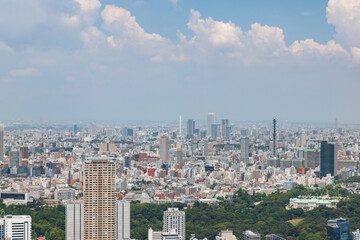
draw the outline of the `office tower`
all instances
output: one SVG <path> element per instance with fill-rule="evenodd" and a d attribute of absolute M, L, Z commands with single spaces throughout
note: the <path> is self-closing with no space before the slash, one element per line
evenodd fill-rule
<path fill-rule="evenodd" d="M 126 155 L 124 158 L 124 166 L 128 168 L 132 167 L 131 166 L 131 159 L 129 155 Z"/>
<path fill-rule="evenodd" d="M 243 240 L 261 240 L 261 235 L 258 233 L 253 232 L 249 230 L 247 230 L 243 232 L 242 237 Z"/>
<path fill-rule="evenodd" d="M 163 164 L 167 164 L 169 161 L 168 139 L 167 136 L 164 135 L 160 137 L 160 160 L 161 160 Z"/>
<path fill-rule="evenodd" d="M 4 240 L 5 238 L 5 230 L 4 219 L 2 218 L 0 218 L 0 240 Z"/>
<path fill-rule="evenodd" d="M 82 240 L 84 239 L 83 230 L 83 203 L 79 201 L 80 202 L 70 202 L 66 204 L 66 240 Z"/>
<path fill-rule="evenodd" d="M 22 156 L 21 152 L 19 151 L 10 151 L 9 156 L 10 156 L 10 160 L 9 164 L 10 168 L 14 167 L 18 167 L 21 166 Z"/>
<path fill-rule="evenodd" d="M 221 132 L 223 140 L 224 139 L 226 139 L 227 126 L 228 128 L 229 126 L 229 120 L 227 119 L 223 119 L 222 122 Z"/>
<path fill-rule="evenodd" d="M 181 163 L 183 160 L 183 153 L 182 149 L 178 148 L 176 151 L 176 159 L 177 163 Z"/>
<path fill-rule="evenodd" d="M 6 215 L 4 219 L 5 239 L 11 239 L 16 240 L 14 239 L 25 240 L 31 240 L 31 227 L 32 221 L 31 216 L 25 215 Z"/>
<path fill-rule="evenodd" d="M 29 148 L 27 147 L 20 147 L 21 154 L 23 159 L 25 159 L 29 158 Z"/>
<path fill-rule="evenodd" d="M 301 132 L 300 135 L 300 146 L 305 147 L 306 145 L 306 134 L 303 132 Z"/>
<path fill-rule="evenodd" d="M 214 140 L 216 140 L 219 136 L 220 138 L 220 124 L 212 124 L 211 127 L 211 133 L 210 138 Z"/>
<path fill-rule="evenodd" d="M 306 149 L 305 152 L 305 167 L 308 168 L 314 169 L 320 165 L 320 152 L 314 149 Z"/>
<path fill-rule="evenodd" d="M 0 124 L 0 162 L 3 162 L 4 158 L 4 126 Z"/>
<path fill-rule="evenodd" d="M 248 163 L 249 159 L 249 138 L 241 138 L 240 141 L 240 161 L 245 161 L 243 162 Z"/>
<path fill-rule="evenodd" d="M 133 137 L 134 135 L 134 130 L 130 128 L 125 127 L 121 129 L 121 134 L 123 138 L 124 139 L 128 137 Z"/>
<path fill-rule="evenodd" d="M 273 121 L 273 157 L 277 158 L 276 157 L 276 118 L 274 118 Z"/>
<path fill-rule="evenodd" d="M 352 240 L 360 240 L 360 230 L 358 229 L 357 228 L 356 232 L 352 232 Z"/>
<path fill-rule="evenodd" d="M 231 126 L 227 126 L 226 129 L 225 139 L 228 141 L 230 141 L 231 132 L 232 128 Z"/>
<path fill-rule="evenodd" d="M 100 146 L 99 152 L 103 152 L 104 153 L 108 152 L 112 153 L 117 151 L 117 148 L 115 144 L 108 141 L 106 143 L 102 143 Z"/>
<path fill-rule="evenodd" d="M 266 234 L 265 240 L 285 240 L 287 239 L 278 236 L 274 234 L 268 234 L 267 236 Z"/>
<path fill-rule="evenodd" d="M 182 134 L 182 118 L 180 114 L 179 119 L 179 135 L 181 138 Z"/>
<path fill-rule="evenodd" d="M 338 219 L 332 219 L 328 220 L 327 225 L 327 239 L 330 240 L 346 240 L 350 239 L 350 223 L 348 219 L 344 219 L 340 218 Z"/>
<path fill-rule="evenodd" d="M 74 126 L 74 134 L 75 136 L 78 132 L 78 128 L 76 124 Z"/>
<path fill-rule="evenodd" d="M 115 172 L 116 168 L 114 162 L 108 158 L 93 158 L 86 161 L 84 165 L 84 189 L 83 193 L 84 209 L 84 240 L 114 240 L 116 236 L 116 204 L 115 189 L 116 191 Z"/>
<path fill-rule="evenodd" d="M 336 176 L 337 174 L 337 145 L 335 144 L 331 144 L 326 141 L 322 141 L 321 143 L 321 147 L 320 166 L 320 173 L 321 177 L 325 177 L 327 174 L 331 174 L 331 176 Z"/>
<path fill-rule="evenodd" d="M 126 201 L 119 200 L 117 201 L 116 202 L 116 240 L 119 240 L 130 239 L 130 203 Z"/>
<path fill-rule="evenodd" d="M 187 122 L 187 138 L 193 138 L 195 127 L 195 121 L 193 119 L 189 119 Z"/>
<path fill-rule="evenodd" d="M 214 113 L 208 113 L 207 120 L 207 136 L 209 137 L 211 136 L 212 124 L 216 124 L 216 114 Z"/>
<path fill-rule="evenodd" d="M 183 211 L 179 211 L 179 209 L 177 208 L 168 208 L 168 210 L 164 212 L 163 221 L 163 231 L 168 233 L 172 230 L 175 230 L 178 235 L 181 236 L 181 240 L 185 240 L 185 235 L 186 231 L 185 226 L 185 212 Z"/>

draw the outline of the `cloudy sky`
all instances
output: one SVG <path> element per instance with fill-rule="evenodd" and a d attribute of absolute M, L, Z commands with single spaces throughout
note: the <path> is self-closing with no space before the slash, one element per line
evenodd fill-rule
<path fill-rule="evenodd" d="M 176 120 L 180 114 L 185 118 L 205 119 L 207 112 L 216 112 L 219 117 L 238 121 L 245 120 L 266 120 L 276 116 L 281 119 L 316 121 L 332 121 L 337 118 L 341 121 L 360 122 L 359 100 L 360 90 L 360 0 L 225 0 L 61 0 L 0 0 L 0 121 L 25 120 L 75 121 L 80 120 Z"/>

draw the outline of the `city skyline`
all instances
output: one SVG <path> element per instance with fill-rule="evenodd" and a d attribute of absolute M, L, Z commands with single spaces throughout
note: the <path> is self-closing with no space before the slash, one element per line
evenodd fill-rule
<path fill-rule="evenodd" d="M 145 1 L 125 0 L 120 2 L 111 0 L 69 0 L 53 3 L 37 0 L 31 4 L 24 0 L 5 2 L 0 10 L 0 88 L 2 92 L 0 96 L 1 121 L 24 120 L 133 120 L 139 119 L 158 120 L 176 119 L 182 112 L 196 120 L 211 111 L 230 119 L 263 120 L 275 115 L 280 119 L 326 121 L 338 117 L 341 121 L 360 122 L 360 114 L 356 112 L 360 70 L 360 11 L 360 2 L 355 0 L 303 1 L 290 1 L 260 0 L 252 2 L 246 1 L 195 1 L 178 0 Z"/>

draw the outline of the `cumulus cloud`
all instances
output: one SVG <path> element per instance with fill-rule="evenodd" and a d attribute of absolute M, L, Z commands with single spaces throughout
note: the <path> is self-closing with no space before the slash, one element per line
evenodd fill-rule
<path fill-rule="evenodd" d="M 176 5 L 179 1 L 180 0 L 170 0 L 171 3 Z"/>
<path fill-rule="evenodd" d="M 334 39 L 330 41 L 326 44 L 324 45 L 318 43 L 311 39 L 305 39 L 307 40 L 295 41 L 289 48 L 290 53 L 296 56 L 313 55 L 331 56 L 329 55 L 336 56 L 346 55 L 348 54 L 346 50 L 339 44 L 335 43 Z"/>
<path fill-rule="evenodd" d="M 114 33 L 120 34 L 126 37 L 134 37 L 140 40 L 149 40 L 160 41 L 164 39 L 160 35 L 147 33 L 144 30 L 137 22 L 135 17 L 131 15 L 131 14 L 128 10 L 118 7 L 114 5 L 107 5 L 103 11 L 100 13 L 104 23 L 103 26 L 108 30 Z"/>
<path fill-rule="evenodd" d="M 9 71 L 8 74 L 15 77 L 21 77 L 32 76 L 36 76 L 41 75 L 40 71 L 36 70 L 38 69 L 30 68 L 25 68 L 23 69 L 14 69 Z"/>
<path fill-rule="evenodd" d="M 327 12 L 327 17 L 328 23 L 334 25 L 337 33 L 335 37 L 340 42 L 344 44 L 349 47 L 360 47 L 360 0 L 329 0 L 328 5 L 326 10 Z"/>

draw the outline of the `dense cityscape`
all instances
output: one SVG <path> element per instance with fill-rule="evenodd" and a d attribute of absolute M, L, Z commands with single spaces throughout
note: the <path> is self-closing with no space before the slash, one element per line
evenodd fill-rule
<path fill-rule="evenodd" d="M 228 119 L 217 120 L 215 113 L 208 113 L 206 123 L 197 125 L 195 119 L 182 120 L 180 116 L 178 123 L 151 123 L 139 125 L 78 123 L 73 125 L 65 124 L 23 124 L 15 123 L 2 126 L 0 131 L 1 167 L 1 200 L 4 205 L 0 239 L 65 239 L 69 240 L 90 239 L 139 239 L 160 240 L 211 239 L 319 239 L 325 237 L 329 239 L 359 239 L 360 222 L 351 222 L 346 215 L 328 219 L 321 224 L 328 227 L 318 237 L 293 233 L 289 236 L 286 232 L 279 231 L 278 227 L 260 229 L 253 225 L 239 233 L 239 229 L 231 229 L 230 215 L 226 214 L 216 226 L 206 226 L 212 231 L 200 231 L 187 223 L 197 217 L 193 211 L 203 211 L 197 221 L 201 222 L 210 208 L 223 208 L 246 201 L 248 206 L 238 210 L 252 211 L 259 207 L 266 207 L 268 201 L 280 194 L 288 194 L 283 206 L 284 211 L 296 212 L 299 217 L 284 221 L 290 225 L 301 224 L 307 212 L 339 208 L 359 192 L 360 180 L 358 176 L 359 152 L 358 139 L 360 132 L 356 126 L 341 126 L 335 121 L 332 127 L 323 128 L 309 124 L 273 119 L 266 123 L 244 123 L 234 124 Z M 56 209 L 63 224 L 43 230 L 41 222 L 35 222 L 31 215 L 15 215 L 27 208 L 26 212 Z M 253 217 L 250 212 L 244 212 L 249 218 Z M 153 216 L 146 216 L 157 209 Z M 143 216 L 135 216 L 135 211 Z M 148 219 L 144 223 L 141 218 Z"/>

